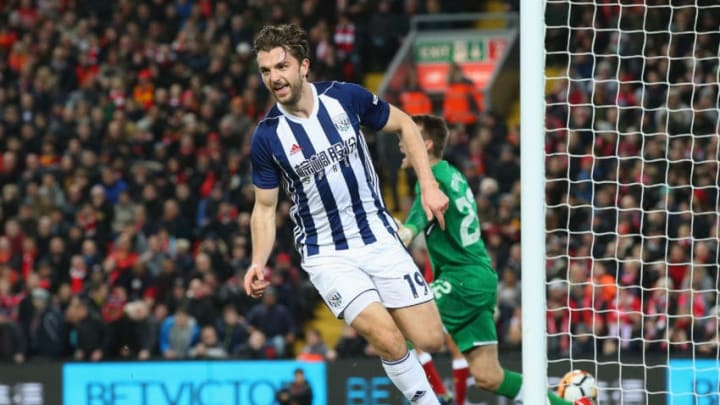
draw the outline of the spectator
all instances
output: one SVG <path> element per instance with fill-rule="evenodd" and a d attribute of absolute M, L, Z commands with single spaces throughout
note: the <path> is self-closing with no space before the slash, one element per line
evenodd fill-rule
<path fill-rule="evenodd" d="M 18 320 L 24 334 L 24 338 L 27 343 L 28 356 L 35 356 L 47 358 L 58 358 L 66 353 L 66 332 L 63 317 L 59 310 L 54 307 L 50 299 L 50 293 L 44 289 L 37 287 L 32 289 L 32 293 L 24 299 L 25 305 L 22 301 Z"/>
<path fill-rule="evenodd" d="M 443 116 L 450 127 L 457 124 L 470 125 L 474 125 L 477 121 L 480 108 L 475 97 L 476 93 L 474 84 L 470 79 L 465 76 L 459 65 L 455 64 L 451 64 L 449 74 L 448 72 L 447 87 L 443 100 Z"/>
<path fill-rule="evenodd" d="M 108 275 L 110 281 L 115 282 L 121 274 L 130 270 L 139 259 L 139 255 L 134 246 L 133 241 L 134 234 L 126 231 L 120 234 L 116 241 L 116 243 L 112 250 L 103 263 L 104 270 Z"/>
<path fill-rule="evenodd" d="M 10 361 L 16 364 L 21 364 L 25 362 L 26 344 L 21 330 L 18 324 L 3 310 L 0 314 L 0 361 Z"/>
<path fill-rule="evenodd" d="M 226 353 L 235 353 L 240 345 L 247 343 L 249 333 L 247 324 L 244 318 L 239 315 L 236 309 L 232 304 L 229 304 L 224 307 L 222 318 L 218 321 L 216 329 L 218 333 L 218 337 Z"/>
<path fill-rule="evenodd" d="M 341 336 L 334 348 L 327 353 L 328 360 L 362 357 L 366 355 L 367 342 L 349 325 L 344 325 L 343 327 Z"/>
<path fill-rule="evenodd" d="M 295 339 L 295 326 L 292 318 L 287 308 L 283 305 L 278 303 L 275 289 L 271 287 L 264 292 L 262 300 L 262 304 L 254 306 L 247 315 L 248 322 L 252 329 L 260 330 L 267 338 L 269 343 L 274 349 L 278 357 L 285 357 L 291 354 L 291 345 Z"/>
<path fill-rule="evenodd" d="M 188 313 L 197 321 L 199 327 L 203 327 L 214 324 L 216 317 L 216 312 L 213 303 L 209 294 L 209 288 L 206 282 L 200 278 L 194 278 L 190 281 L 187 293 L 187 301 L 186 301 Z"/>
<path fill-rule="evenodd" d="M 157 277 L 161 272 L 165 261 L 171 258 L 168 252 L 168 247 L 164 245 L 161 237 L 157 234 L 153 234 L 148 237 L 147 242 L 148 242 L 147 247 L 144 252 L 140 253 L 139 262 L 143 264 L 150 278 Z M 183 252 L 184 255 L 187 252 Z"/>
<path fill-rule="evenodd" d="M 197 342 L 199 331 L 196 320 L 190 316 L 186 308 L 182 306 L 178 307 L 173 316 L 166 318 L 161 325 L 159 339 L 159 347 L 161 355 L 166 359 L 183 359 L 188 357 L 191 347 Z"/>
<path fill-rule="evenodd" d="M 259 330 L 251 330 L 249 337 L 247 342 L 238 346 L 234 354 L 239 358 L 248 360 L 273 359 L 277 357 L 277 353 L 272 345 L 268 344 L 264 333 Z"/>
<path fill-rule="evenodd" d="M 119 233 L 126 229 L 133 224 L 134 220 L 135 204 L 132 200 L 130 194 L 126 189 L 118 193 L 117 201 L 114 205 L 114 220 L 112 226 L 113 233 Z"/>
<path fill-rule="evenodd" d="M 103 319 L 94 312 L 90 311 L 87 302 L 79 298 L 74 298 L 67 309 L 65 314 L 65 318 L 72 327 L 71 332 L 75 335 L 77 340 L 74 349 L 74 359 L 82 361 L 91 361 L 95 362 L 103 360 L 105 356 L 105 351 L 109 348 L 110 334 L 108 327 L 103 321 Z"/>
<path fill-rule="evenodd" d="M 513 315 L 516 308 L 520 307 L 521 301 L 521 291 L 517 273 L 512 268 L 506 267 L 505 268 L 501 276 L 501 280 L 498 284 L 498 290 L 497 294 L 498 300 L 498 307 L 500 315 L 501 323 L 506 325 Z"/>
<path fill-rule="evenodd" d="M 294 378 L 292 382 L 277 393 L 276 398 L 279 404 L 288 405 L 311 405 L 313 397 L 312 387 L 309 384 L 305 376 L 304 370 L 299 368 L 294 371 Z"/>
<path fill-rule="evenodd" d="M 148 304 L 142 301 L 133 301 L 124 305 L 124 313 L 122 317 L 110 325 L 111 340 L 108 352 L 108 357 L 128 359 L 146 360 L 150 358 L 157 339 L 150 316 Z"/>
<path fill-rule="evenodd" d="M 299 360 L 316 361 L 321 361 L 325 359 L 328 353 L 328 349 L 319 330 L 314 328 L 310 328 L 305 331 L 305 338 L 306 342 L 297 357 Z"/>
<path fill-rule="evenodd" d="M 385 69 L 385 66 L 395 52 L 398 46 L 399 28 L 399 17 L 391 12 L 392 3 L 388 0 L 382 0 L 377 3 L 377 10 L 372 15 L 368 24 L 369 46 L 369 51 L 370 59 L 364 59 L 370 64 L 368 68 L 374 71 L 381 71 Z"/>
<path fill-rule="evenodd" d="M 223 359 L 229 357 L 227 352 L 218 338 L 216 329 L 211 324 L 202 328 L 200 334 L 200 341 L 189 351 L 190 358 L 209 359 Z"/>
<path fill-rule="evenodd" d="M 114 208 L 111 202 L 107 200 L 105 190 L 102 185 L 97 185 L 92 187 L 90 194 L 90 207 L 94 220 L 92 223 L 94 224 L 93 233 L 95 239 L 98 243 L 102 244 L 110 242 L 112 239 L 112 225 L 114 218 Z"/>

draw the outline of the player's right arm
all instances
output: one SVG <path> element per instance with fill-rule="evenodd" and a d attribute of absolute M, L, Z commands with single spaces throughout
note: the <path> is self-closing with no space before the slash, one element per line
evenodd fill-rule
<path fill-rule="evenodd" d="M 252 256 L 251 265 L 248 269 L 244 279 L 244 286 L 247 294 L 256 297 L 262 294 L 268 284 L 264 280 L 263 271 L 273 247 L 276 235 L 276 211 L 279 192 L 279 188 L 265 189 L 255 186 L 255 202 L 251 216 L 250 225 L 252 245 Z"/>
<path fill-rule="evenodd" d="M 251 239 L 252 249 L 251 266 L 247 269 L 244 279 L 244 287 L 247 294 L 254 297 L 259 297 L 269 285 L 264 279 L 263 271 L 273 247 L 276 234 L 276 226 L 275 219 L 278 200 L 280 177 L 272 152 L 271 141 L 273 132 L 261 123 L 254 133 L 251 144 L 252 176 L 254 186 L 255 200 L 251 217 Z"/>

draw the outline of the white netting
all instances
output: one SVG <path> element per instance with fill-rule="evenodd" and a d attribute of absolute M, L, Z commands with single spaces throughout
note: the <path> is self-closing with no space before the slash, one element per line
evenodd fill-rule
<path fill-rule="evenodd" d="M 546 170 L 549 369 L 582 368 L 594 374 L 601 383 L 601 404 L 718 404 L 718 215 L 720 192 L 718 185 L 718 48 L 720 41 L 720 1 L 603 0 L 585 1 L 546 0 Z"/>

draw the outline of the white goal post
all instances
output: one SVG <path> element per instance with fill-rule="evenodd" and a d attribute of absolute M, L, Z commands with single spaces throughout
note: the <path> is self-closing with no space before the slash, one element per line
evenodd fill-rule
<path fill-rule="evenodd" d="M 544 200 L 544 87 L 544 0 L 522 0 L 520 10 L 520 83 L 521 137 L 520 141 L 521 161 L 521 236 L 522 256 L 521 260 L 522 354 L 523 385 L 525 405 L 546 405 L 545 392 L 547 388 L 546 373 L 547 367 L 545 329 L 545 275 L 540 264 L 544 262 L 545 248 L 545 221 L 544 206 L 540 202 Z"/>
<path fill-rule="evenodd" d="M 718 404 L 720 373 L 720 281 L 720 144 L 718 126 L 720 122 L 720 0 L 529 0 L 521 2 L 521 123 L 523 372 L 528 405 L 545 404 L 542 392 L 556 384 L 560 371 L 581 368 L 595 375 L 600 389 L 599 405 L 673 404 Z"/>

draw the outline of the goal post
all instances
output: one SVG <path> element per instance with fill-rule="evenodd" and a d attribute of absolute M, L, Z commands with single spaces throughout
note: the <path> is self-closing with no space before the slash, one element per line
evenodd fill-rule
<path fill-rule="evenodd" d="M 522 66 L 523 81 L 542 70 L 545 101 L 534 101 L 543 108 L 544 194 L 525 196 L 529 184 L 522 182 L 523 226 L 529 226 L 524 205 L 543 206 L 543 307 L 543 354 L 550 370 L 581 368 L 595 374 L 600 390 L 599 405 L 718 404 L 720 354 L 719 303 L 720 205 L 719 75 L 720 1 L 711 0 L 545 0 L 543 33 L 526 35 L 532 16 L 521 21 L 523 45 L 544 37 L 543 53 L 532 66 Z M 522 109 L 522 141 L 532 145 L 536 118 Z M 528 347 L 538 347 L 538 323 L 524 323 L 523 336 Z M 523 299 L 527 289 L 539 290 L 524 279 L 538 264 L 526 264 L 523 257 Z M 523 227 L 523 255 L 537 255 L 534 237 L 526 240 Z M 540 316 L 536 301 L 523 301 L 523 309 Z M 523 153 L 523 170 L 539 170 Z M 534 373 L 546 372 L 533 366 L 525 377 L 539 379 Z M 521 7 L 538 7 L 528 0 Z M 522 94 L 521 105 L 531 102 Z M 533 87 L 539 83 L 521 83 Z"/>
<path fill-rule="evenodd" d="M 521 130 L 520 148 L 521 156 L 521 237 L 522 255 L 521 262 L 522 352 L 524 401 L 525 405 L 545 405 L 547 385 L 546 375 L 547 365 L 545 330 L 545 274 L 543 270 L 545 259 L 545 206 L 539 202 L 544 201 L 544 82 L 544 18 L 545 0 L 522 0 L 520 10 L 520 92 Z"/>

